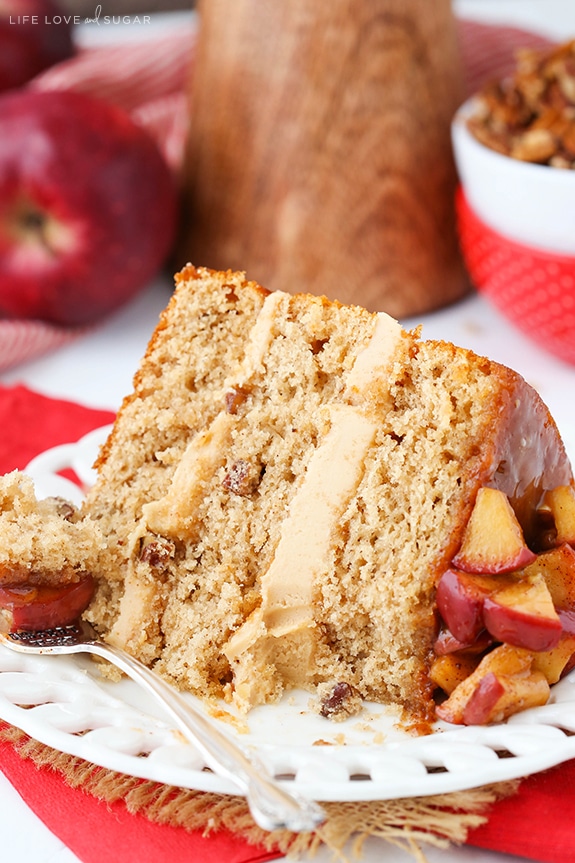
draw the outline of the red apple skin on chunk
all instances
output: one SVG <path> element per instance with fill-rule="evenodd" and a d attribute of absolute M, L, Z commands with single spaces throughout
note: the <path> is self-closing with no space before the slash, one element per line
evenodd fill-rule
<path fill-rule="evenodd" d="M 506 644 L 502 644 L 486 655 L 473 673 L 457 686 L 446 701 L 436 707 L 437 717 L 447 722 L 455 724 L 490 724 L 502 721 L 513 714 L 530 707 L 541 706 L 547 702 L 550 690 L 549 685 L 543 673 L 532 669 L 533 659 L 532 652 Z"/>
<path fill-rule="evenodd" d="M 462 720 L 464 725 L 484 725 L 502 721 L 509 716 L 521 710 L 545 704 L 549 696 L 549 685 L 543 674 L 537 671 L 533 671 L 528 675 L 524 676 L 520 675 L 498 678 L 494 672 L 489 672 L 481 681 L 466 705 L 463 714 Z"/>
<path fill-rule="evenodd" d="M 462 653 L 476 655 L 483 652 L 493 643 L 493 639 L 485 630 L 481 631 L 473 641 L 460 641 L 446 628 L 442 628 L 434 644 L 434 654 L 437 656 L 443 656 L 452 653 Z"/>
<path fill-rule="evenodd" d="M 483 628 L 483 604 L 486 594 L 469 574 L 452 569 L 448 569 L 443 575 L 438 583 L 436 597 L 437 606 L 443 620 L 452 634 L 459 642 L 472 643 L 479 634 Z"/>
<path fill-rule="evenodd" d="M 61 586 L 53 586 L 44 585 L 34 586 L 0 587 L 0 605 L 4 625 L 10 632 L 25 631 L 37 631 L 70 625 L 76 621 L 89 604 L 94 592 L 94 582 L 92 576 L 86 575 L 81 580 Z"/>
<path fill-rule="evenodd" d="M 561 485 L 545 493 L 542 504 L 543 508 L 548 509 L 551 513 L 553 518 L 556 533 L 555 544 L 560 545 L 567 543 L 575 545 L 575 489 L 571 486 Z"/>
<path fill-rule="evenodd" d="M 79 92 L 51 90 L 44 91 L 25 88 L 0 95 L 0 315 L 5 317 L 34 318 L 65 326 L 90 324 L 122 306 L 144 288 L 164 263 L 175 236 L 177 202 L 174 178 L 154 139 L 121 108 Z"/>
<path fill-rule="evenodd" d="M 558 615 L 561 622 L 563 634 L 566 635 L 575 637 L 575 609 L 558 609 Z"/>
<path fill-rule="evenodd" d="M 534 561 L 537 556 L 526 545 L 519 522 L 505 494 L 499 490 L 483 486 L 479 491 L 469 520 L 465 529 L 460 550 L 453 559 L 453 566 L 468 573 L 489 574 L 506 573 L 521 569 Z"/>
<path fill-rule="evenodd" d="M 466 725 L 483 725 L 488 724 L 498 704 L 505 692 L 505 687 L 494 672 L 488 672 L 479 682 L 464 709 L 462 719 L 462 723 Z"/>
<path fill-rule="evenodd" d="M 486 597 L 483 608 L 483 620 L 486 628 L 495 639 L 511 645 L 533 651 L 549 651 L 558 644 L 562 633 L 562 625 L 543 576 L 536 575 L 518 581 Z"/>
<path fill-rule="evenodd" d="M 484 627 L 483 610 L 485 600 L 491 594 L 515 582 L 515 577 L 506 574 L 498 576 L 483 576 L 464 572 L 452 568 L 445 571 L 438 584 L 436 596 L 437 607 L 448 629 L 457 640 L 465 644 L 474 643 Z"/>

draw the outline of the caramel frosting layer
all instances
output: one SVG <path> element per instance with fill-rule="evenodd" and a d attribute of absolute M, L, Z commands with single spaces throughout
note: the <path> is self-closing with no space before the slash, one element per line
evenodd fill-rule
<path fill-rule="evenodd" d="M 329 567 L 329 552 L 339 519 L 360 483 L 363 473 L 365 457 L 373 443 L 379 423 L 361 408 L 376 378 L 380 386 L 401 342 L 401 326 L 386 314 L 380 314 L 368 345 L 359 353 L 347 378 L 343 402 L 330 409 L 330 430 L 313 454 L 302 484 L 292 500 L 271 565 L 261 579 L 261 604 L 246 622 L 233 635 L 223 651 L 234 669 L 235 697 L 239 707 L 248 708 L 266 699 L 274 679 L 254 675 L 254 665 L 274 666 L 292 685 L 304 685 L 309 678 L 315 635 L 313 602 L 315 581 Z"/>

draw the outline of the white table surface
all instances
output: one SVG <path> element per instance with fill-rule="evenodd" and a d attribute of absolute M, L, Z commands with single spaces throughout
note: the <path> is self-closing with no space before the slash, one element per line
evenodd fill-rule
<path fill-rule="evenodd" d="M 81 339 L 51 354 L 0 374 L 0 383 L 6 385 L 22 383 L 46 395 L 71 399 L 93 407 L 116 409 L 124 395 L 130 390 L 132 377 L 161 310 L 168 300 L 171 288 L 170 279 L 157 280 L 131 303 Z M 564 364 L 543 351 L 513 328 L 479 297 L 473 296 L 449 308 L 405 323 L 423 323 L 425 337 L 447 339 L 513 367 L 538 389 L 554 415 L 569 449 L 575 454 L 575 368 Z M 33 814 L 5 778 L 0 773 L 0 830 L 3 859 L 33 860 L 37 863 L 73 863 L 78 860 Z M 575 4 L 570 0 L 453 0 L 456 11 L 481 20 L 524 25 L 556 38 L 567 38 L 575 33 Z M 522 859 L 466 847 L 439 851 L 432 848 L 426 852 L 429 863 L 522 863 Z M 413 859 L 410 855 L 374 839 L 365 846 L 364 863 L 405 863 Z M 325 850 L 314 857 L 317 863 L 327 863 L 334 858 Z M 85 42 L 94 42 L 93 33 L 82 35 Z"/>

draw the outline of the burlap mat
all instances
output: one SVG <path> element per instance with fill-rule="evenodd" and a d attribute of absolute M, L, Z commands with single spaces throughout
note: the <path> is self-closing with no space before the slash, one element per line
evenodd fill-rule
<path fill-rule="evenodd" d="M 76 757 L 62 753 L 32 739 L 15 727 L 4 725 L 0 727 L 0 739 L 11 743 L 22 758 L 31 760 L 37 767 L 48 768 L 60 774 L 70 786 L 109 803 L 123 801 L 128 811 L 147 817 L 150 821 L 205 833 L 225 829 L 245 839 L 248 843 L 296 857 L 312 856 L 323 843 L 334 852 L 334 859 L 344 861 L 360 859 L 363 844 L 368 837 L 378 837 L 408 852 L 420 863 L 426 860 L 422 845 L 445 848 L 452 843 L 464 843 L 469 831 L 487 821 L 489 807 L 497 800 L 515 793 L 520 781 L 498 783 L 472 790 L 441 795 L 386 801 L 324 803 L 328 816 L 326 823 L 316 833 L 295 835 L 287 831 L 265 832 L 254 823 L 244 798 L 178 788 L 132 777 L 102 768 Z"/>

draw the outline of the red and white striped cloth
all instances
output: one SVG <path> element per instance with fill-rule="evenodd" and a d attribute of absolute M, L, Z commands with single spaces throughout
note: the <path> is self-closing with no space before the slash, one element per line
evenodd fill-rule
<path fill-rule="evenodd" d="M 465 91 L 466 96 L 470 96 L 479 90 L 488 80 L 498 80 L 507 76 L 513 71 L 515 64 L 515 54 L 518 49 L 527 47 L 543 51 L 552 45 L 550 40 L 538 34 L 514 27 L 489 25 L 467 20 L 458 20 L 458 36 L 462 60 Z"/>
<path fill-rule="evenodd" d="M 72 341 L 80 336 L 84 330 L 74 329 L 66 329 L 35 320 L 6 319 L 0 321 L 0 371 L 10 368 L 25 361 L 52 351 Z"/>
<path fill-rule="evenodd" d="M 32 82 L 30 86 L 43 89 L 72 89 L 101 97 L 113 102 L 128 111 L 136 122 L 147 128 L 156 140 L 168 163 L 177 177 L 181 167 L 189 120 L 186 92 L 193 67 L 196 30 L 193 20 L 188 27 L 158 38 L 82 49 L 75 57 L 49 69 Z M 536 34 L 510 27 L 492 26 L 470 21 L 459 21 L 458 25 L 467 94 L 474 92 L 489 78 L 499 78 L 509 73 L 514 64 L 514 52 L 520 47 L 545 48 L 550 42 Z M 65 329 L 36 321 L 0 320 L 0 371 L 62 346 L 87 330 Z"/>
<path fill-rule="evenodd" d="M 188 125 L 186 87 L 192 72 L 196 31 L 195 27 L 186 27 L 182 30 L 155 40 L 96 48 L 86 48 L 75 57 L 51 68 L 35 79 L 31 86 L 41 90 L 70 89 L 105 99 L 128 111 L 134 120 L 147 129 L 153 135 L 173 170 L 177 172 L 181 164 Z"/>

